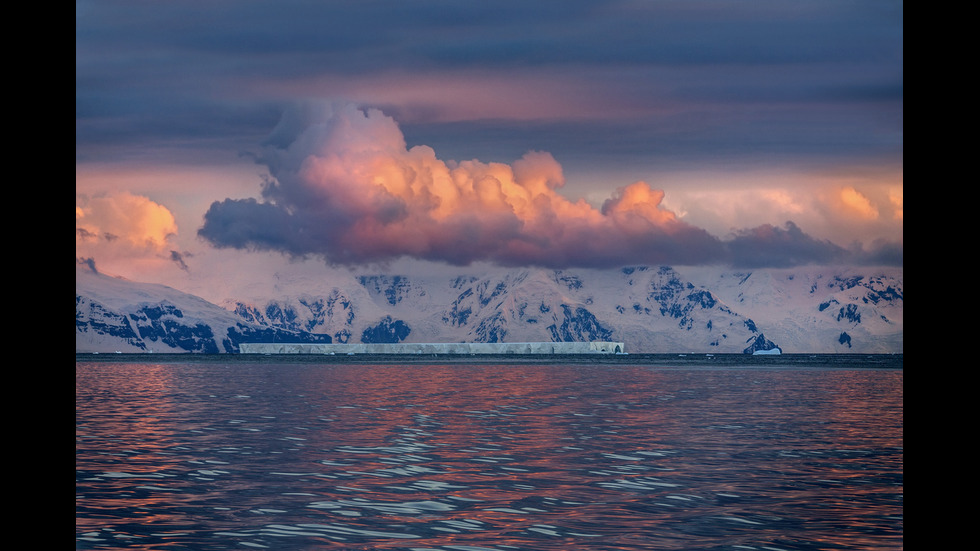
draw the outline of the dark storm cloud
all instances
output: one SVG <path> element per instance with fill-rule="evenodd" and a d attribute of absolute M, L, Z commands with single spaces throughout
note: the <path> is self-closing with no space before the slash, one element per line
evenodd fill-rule
<path fill-rule="evenodd" d="M 228 200 L 213 203 L 205 216 L 205 224 L 198 232 L 200 236 L 222 247 L 242 249 L 269 250 L 276 250 L 300 256 L 313 252 L 317 247 L 316 243 L 303 238 L 307 231 L 302 223 L 295 218 L 285 209 L 270 203 L 260 203 L 254 199 Z"/>
<path fill-rule="evenodd" d="M 275 110 L 295 93 L 316 94 L 317 81 L 332 85 L 385 74 L 463 78 L 507 79 L 516 72 L 573 76 L 564 93 L 625 110 L 607 121 L 584 121 L 569 113 L 568 121 L 534 120 L 522 122 L 525 134 L 498 134 L 489 151 L 468 152 L 486 158 L 516 147 L 548 150 L 570 159 L 583 152 L 596 156 L 595 149 L 583 149 L 573 136 L 605 129 L 613 137 L 620 128 L 656 143 L 674 143 L 673 149 L 657 150 L 664 157 L 677 150 L 704 158 L 736 148 L 742 154 L 826 155 L 836 153 L 842 140 L 851 144 L 850 153 L 901 157 L 902 5 L 887 1 L 851 2 L 665 2 L 513 1 L 491 2 L 423 1 L 416 2 L 220 1 L 208 2 L 76 2 L 76 147 L 79 157 L 96 154 L 111 144 L 120 148 L 180 144 L 241 149 L 268 129 Z M 402 122 L 408 135 L 460 143 L 459 127 L 436 125 L 447 112 L 437 104 L 389 99 L 374 87 L 375 101 Z M 839 131 L 819 121 L 844 121 Z M 553 124 L 565 124 L 569 132 L 551 132 Z M 302 92 L 291 91 L 297 82 L 305 82 Z"/>
<path fill-rule="evenodd" d="M 318 254 L 338 263 L 402 256 L 466 263 L 483 259 L 512 264 L 529 261 L 557 265 L 616 263 L 634 254 L 650 262 L 725 262 L 766 266 L 856 258 L 901 261 L 901 244 L 884 243 L 845 249 L 810 236 L 794 223 L 736 231 L 728 240 L 717 238 L 669 213 L 650 185 L 620 187 L 615 204 L 600 212 L 559 196 L 556 188 L 538 190 L 535 169 L 555 182 L 561 167 L 590 173 L 588 185 L 618 187 L 596 175 L 626 168 L 640 178 L 677 169 L 700 171 L 782 167 L 903 166 L 903 4 L 889 0 L 615 1 L 566 0 L 471 2 L 444 0 L 343 2 L 312 0 L 238 0 L 146 2 L 76 1 L 76 163 L 106 163 L 123 158 L 162 161 L 165 166 L 254 156 L 271 176 L 261 200 L 229 198 L 213 202 L 199 234 L 218 246 L 277 250 L 296 255 Z M 304 100 L 346 102 L 378 108 L 398 121 L 397 147 L 383 157 L 407 188 L 378 190 L 356 177 L 349 156 L 351 174 L 313 173 L 302 162 L 323 152 L 298 146 L 302 134 L 320 148 L 334 147 L 311 137 L 309 112 L 290 121 L 292 105 Z M 430 164 L 443 164 L 473 196 L 455 195 L 425 180 Z M 525 186 L 536 199 L 525 204 L 507 193 Z M 510 213 L 498 208 L 503 199 L 521 207 Z M 504 163 L 514 174 L 502 177 L 494 163 Z M 452 201 L 460 214 L 443 213 Z"/>
<path fill-rule="evenodd" d="M 828 241 L 819 240 L 807 235 L 791 221 L 786 223 L 784 229 L 767 224 L 750 229 L 740 230 L 727 244 L 734 265 L 738 267 L 787 267 L 803 264 L 830 264 L 842 262 L 846 253 L 844 249 Z"/>

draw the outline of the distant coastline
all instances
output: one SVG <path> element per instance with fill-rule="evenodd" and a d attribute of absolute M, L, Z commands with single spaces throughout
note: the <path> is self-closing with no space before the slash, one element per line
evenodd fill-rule
<path fill-rule="evenodd" d="M 452 354 L 360 354 L 348 355 L 292 354 L 277 355 L 255 354 L 143 353 L 76 353 L 76 362 L 131 363 L 251 363 L 349 365 L 363 364 L 422 365 L 468 364 L 479 365 L 533 364 L 540 365 L 644 365 L 655 367 L 816 367 L 903 369 L 904 354 L 789 354 L 767 355 L 691 353 L 625 354 L 480 354 L 474 355 Z"/>

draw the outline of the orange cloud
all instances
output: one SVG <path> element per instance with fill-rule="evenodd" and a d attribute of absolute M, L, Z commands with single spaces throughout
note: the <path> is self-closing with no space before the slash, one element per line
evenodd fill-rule
<path fill-rule="evenodd" d="M 602 210 L 603 214 L 609 216 L 622 227 L 627 228 L 632 232 L 638 232 L 650 225 L 660 226 L 665 228 L 677 223 L 677 218 L 674 213 L 660 207 L 665 195 L 662 190 L 653 190 L 646 182 L 638 181 L 628 186 L 619 188 L 612 199 L 605 202 Z"/>
<path fill-rule="evenodd" d="M 848 186 L 841 189 L 839 197 L 842 202 L 850 211 L 867 220 L 873 220 L 878 218 L 879 214 L 878 208 L 864 195 L 851 186 Z"/>
<path fill-rule="evenodd" d="M 165 207 L 145 197 L 132 194 L 128 192 L 118 192 L 113 194 L 90 198 L 77 198 L 76 211 L 76 247 L 111 242 L 134 249 L 161 250 L 166 247 L 171 237 L 177 234 L 177 226 L 173 214 Z"/>
<path fill-rule="evenodd" d="M 664 205 L 665 193 L 641 181 L 620 188 L 598 209 L 582 199 L 572 200 L 559 193 L 565 182 L 560 164 L 548 153 L 532 151 L 510 164 L 474 160 L 442 161 L 428 145 L 408 148 L 396 121 L 376 109 L 363 110 L 349 105 L 328 109 L 308 109 L 302 119 L 287 120 L 277 128 L 261 161 L 268 166 L 272 179 L 263 190 L 263 200 L 229 199 L 212 203 L 198 234 L 219 247 L 281 251 L 295 256 L 320 255 L 332 263 L 355 264 L 407 257 L 465 265 L 480 260 L 506 265 L 599 266 L 637 264 L 687 264 L 731 261 L 729 244 L 684 221 Z M 794 262 L 827 258 L 842 252 L 830 243 L 814 241 L 793 225 L 770 234 L 739 233 L 740 250 L 754 262 L 783 262 L 774 255 L 760 254 L 759 247 L 772 246 Z M 869 212 L 870 203 L 855 191 L 841 198 L 853 208 Z"/>
<path fill-rule="evenodd" d="M 571 201 L 558 192 L 565 182 L 561 167 L 549 153 L 530 151 L 511 165 L 476 161 L 445 162 L 437 159 L 432 148 L 421 146 L 406 149 L 404 138 L 394 121 L 377 110 L 362 111 L 346 106 L 295 138 L 288 149 L 278 152 L 278 159 L 300 163 L 298 170 L 279 170 L 269 197 L 294 212 L 310 212 L 332 228 L 325 240 L 338 242 L 343 250 L 364 253 L 454 256 L 450 248 L 471 249 L 496 254 L 534 257 L 567 247 L 583 247 L 583 243 L 569 243 L 588 235 L 595 239 L 610 237 L 613 232 L 646 233 L 651 225 L 666 228 L 680 225 L 675 215 L 660 206 L 664 194 L 640 182 L 620 190 L 620 195 L 607 205 L 608 212 L 600 212 L 584 201 Z"/>
<path fill-rule="evenodd" d="M 903 220 L 904 213 L 903 210 L 903 188 L 902 187 L 889 189 L 889 199 L 893 207 L 894 213 L 894 218 L 897 220 Z"/>

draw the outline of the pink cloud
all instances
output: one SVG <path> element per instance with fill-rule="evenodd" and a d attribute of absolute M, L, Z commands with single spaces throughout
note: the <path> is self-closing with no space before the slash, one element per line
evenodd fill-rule
<path fill-rule="evenodd" d="M 135 249 L 160 250 L 168 246 L 168 242 L 177 232 L 177 226 L 173 214 L 165 207 L 145 197 L 125 192 L 116 192 L 111 194 L 88 198 L 76 198 L 76 246 L 117 241 L 127 247 Z"/>
<path fill-rule="evenodd" d="M 198 233 L 219 247 L 278 250 L 297 256 L 320 255 L 330 263 L 357 264 L 407 257 L 463 265 L 482 260 L 505 265 L 582 266 L 620 266 L 630 264 L 687 264 L 731 262 L 729 244 L 684 221 L 663 205 L 664 192 L 640 181 L 621 187 L 598 209 L 582 199 L 573 200 L 560 193 L 565 181 L 561 166 L 549 153 L 532 151 L 510 164 L 474 160 L 443 161 L 432 148 L 423 145 L 409 148 L 395 120 L 378 110 L 343 106 L 307 109 L 303 117 L 286 119 L 270 140 L 271 146 L 259 160 L 269 167 L 272 180 L 263 191 L 263 202 L 229 199 L 212 204 Z M 795 244 L 805 246 L 802 254 L 790 255 L 796 262 L 809 256 L 825 261 L 841 251 L 829 242 L 812 242 L 794 226 L 791 240 L 782 232 L 751 232 L 740 235 L 743 245 L 750 234 L 754 247 L 764 246 L 766 234 L 780 253 L 788 253 Z M 758 250 L 741 246 L 750 258 L 770 261 L 771 257 Z"/>

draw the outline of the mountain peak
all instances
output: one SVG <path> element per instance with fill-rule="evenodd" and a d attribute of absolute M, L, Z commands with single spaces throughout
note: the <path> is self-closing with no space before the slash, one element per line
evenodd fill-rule
<path fill-rule="evenodd" d="M 488 269 L 482 272 L 447 274 L 443 271 L 405 275 L 365 273 L 307 286 L 308 279 L 279 278 L 279 297 L 259 299 L 243 297 L 218 306 L 166 286 L 123 281 L 79 267 L 76 271 L 76 351 L 147 351 L 237 352 L 239 343 L 278 340 L 285 342 L 509 342 L 612 340 L 625 342 L 635 353 L 706 352 L 749 353 L 778 349 L 818 353 L 851 352 L 884 353 L 902 352 L 902 269 L 885 272 L 818 268 L 789 272 L 753 272 L 638 266 L 609 270 Z"/>

